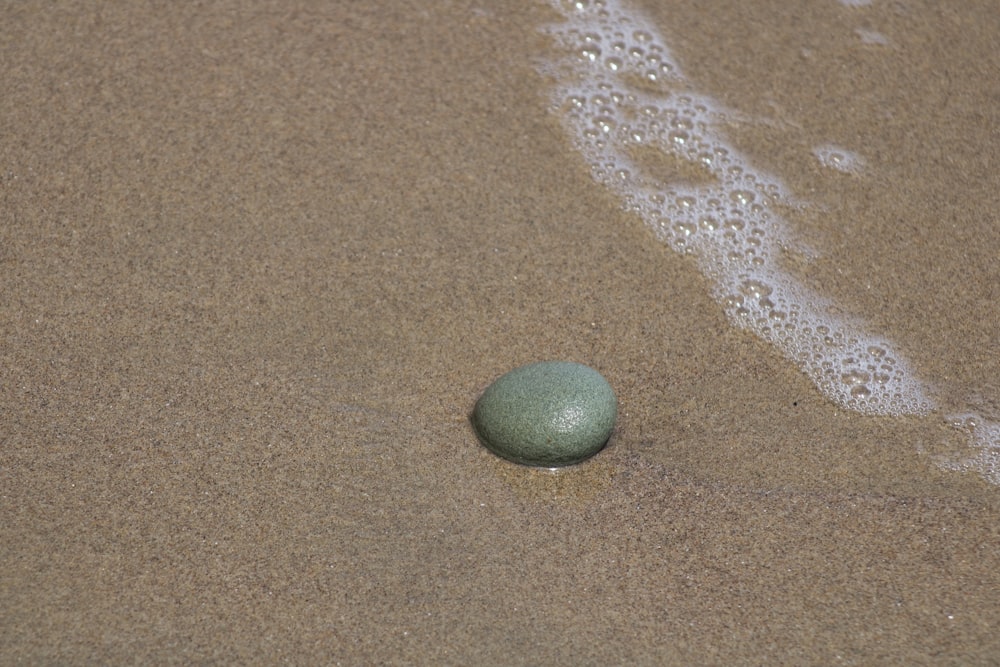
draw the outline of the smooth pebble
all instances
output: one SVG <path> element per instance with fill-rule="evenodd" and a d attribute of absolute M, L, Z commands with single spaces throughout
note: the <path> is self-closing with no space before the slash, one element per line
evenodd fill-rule
<path fill-rule="evenodd" d="M 497 455 L 522 464 L 544 467 L 556 467 L 574 464 L 584 460 L 601 450 L 610 438 L 617 414 L 617 401 L 612 387 L 599 372 L 583 364 L 563 361 L 545 361 L 522 366 L 505 374 L 488 387 L 477 402 L 472 415 L 472 423 L 481 441 Z"/>

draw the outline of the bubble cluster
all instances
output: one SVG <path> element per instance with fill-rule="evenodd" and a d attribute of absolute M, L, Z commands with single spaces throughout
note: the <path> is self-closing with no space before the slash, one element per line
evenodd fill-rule
<path fill-rule="evenodd" d="M 863 158 L 855 153 L 831 144 L 824 144 L 813 149 L 813 153 L 821 165 L 844 173 L 854 174 L 858 174 L 862 172 L 866 163 Z"/>
<path fill-rule="evenodd" d="M 793 200 L 778 179 L 757 169 L 727 141 L 719 127 L 733 119 L 718 103 L 693 91 L 654 27 L 634 12 L 627 11 L 615 0 L 579 0 L 555 5 L 567 19 L 547 29 L 565 49 L 566 57 L 543 68 L 556 80 L 555 103 L 579 149 L 590 164 L 593 177 L 610 188 L 674 250 L 694 257 L 731 322 L 771 343 L 810 377 L 823 393 L 842 406 L 864 413 L 890 415 L 926 413 L 932 406 L 924 388 L 890 343 L 852 320 L 835 314 L 834 303 L 803 285 L 780 267 L 780 255 L 792 243 L 789 225 L 776 211 L 777 202 Z M 828 166 L 846 171 L 859 168 L 862 159 L 838 148 L 824 147 L 815 155 Z"/>
<path fill-rule="evenodd" d="M 947 418 L 951 426 L 969 435 L 971 447 L 977 451 L 971 456 L 951 459 L 941 463 L 942 468 L 964 472 L 974 472 L 979 474 L 990 483 L 1000 486 L 1000 423 L 988 421 L 975 414 L 966 413 L 953 415 Z"/>

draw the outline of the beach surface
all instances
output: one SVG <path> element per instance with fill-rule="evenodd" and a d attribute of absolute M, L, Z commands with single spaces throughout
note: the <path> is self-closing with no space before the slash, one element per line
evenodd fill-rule
<path fill-rule="evenodd" d="M 1000 655 L 1000 488 L 981 470 L 956 471 L 947 464 L 980 454 L 953 415 L 1000 422 L 1000 177 L 1000 15 L 990 0 L 943 7 L 914 2 L 782 2 L 648 3 L 644 8 L 693 86 L 731 111 L 727 139 L 797 197 L 785 215 L 798 243 L 787 264 L 798 280 L 897 346 L 935 401 L 930 413 L 872 417 L 835 404 L 780 352 L 728 319 L 695 259 L 674 251 L 594 178 L 554 109 L 551 79 L 538 68 L 561 54 L 544 27 L 562 16 L 543 2 L 215 3 L 185 5 L 16 3 L 4 10 L 0 94 L 0 662 L 7 664 L 439 664 L 443 665 L 778 664 L 996 664 Z M 545 359 L 575 360 L 598 369 L 617 391 L 620 418 L 608 446 L 591 460 L 553 473 L 501 461 L 478 443 L 468 418 L 477 397 L 495 378 L 518 365 Z M 830 144 L 863 158 L 862 170 L 824 168 L 814 149 Z"/>

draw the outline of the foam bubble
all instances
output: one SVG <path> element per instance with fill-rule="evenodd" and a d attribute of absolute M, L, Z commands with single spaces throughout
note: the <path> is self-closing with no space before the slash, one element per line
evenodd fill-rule
<path fill-rule="evenodd" d="M 831 144 L 824 144 L 814 148 L 813 153 L 822 166 L 845 173 L 854 174 L 859 174 L 863 171 L 865 164 L 865 160 L 859 155 L 853 152 Z"/>
<path fill-rule="evenodd" d="M 923 387 L 889 341 L 871 333 L 853 319 L 833 315 L 834 304 L 797 281 L 778 264 L 784 248 L 792 244 L 789 224 L 775 211 L 775 202 L 792 199 L 780 179 L 756 169 L 724 136 L 720 129 L 731 115 L 715 101 L 690 89 L 673 57 L 653 25 L 615 0 L 601 0 L 564 7 L 565 21 L 547 29 L 573 56 L 546 68 L 557 79 L 556 102 L 577 146 L 591 165 L 593 177 L 620 195 L 626 207 L 640 215 L 662 241 L 678 252 L 692 255 L 713 286 L 713 292 L 732 324 L 751 331 L 777 348 L 807 374 L 822 392 L 842 406 L 868 414 L 896 415 L 925 413 L 932 407 Z M 826 145 L 816 150 L 818 160 L 842 172 L 860 169 L 862 159 L 843 149 Z"/>
<path fill-rule="evenodd" d="M 941 462 L 942 468 L 963 472 L 973 472 L 979 474 L 990 483 L 1000 486 L 1000 423 L 988 421 L 973 413 L 950 415 L 947 419 L 952 427 L 964 432 L 970 436 L 970 447 L 973 451 L 971 456 L 952 458 Z"/>
<path fill-rule="evenodd" d="M 796 201 L 779 179 L 756 168 L 726 138 L 721 129 L 733 116 L 713 100 L 693 91 L 654 25 L 618 0 L 554 0 L 566 21 L 546 28 L 570 55 L 541 68 L 556 79 L 555 103 L 580 152 L 590 164 L 593 177 L 620 195 L 626 209 L 636 212 L 666 245 L 695 259 L 729 320 L 772 344 L 801 369 L 827 397 L 843 407 L 873 415 L 925 414 L 936 409 L 925 387 L 891 342 L 871 332 L 859 321 L 842 315 L 830 300 L 803 285 L 780 267 L 779 257 L 799 245 L 774 204 Z M 968 434 L 973 456 L 943 462 L 945 468 L 979 473 L 992 484 L 1000 485 L 1000 425 L 969 413 L 954 418 L 952 426 Z M 860 173 L 865 165 L 862 157 L 840 147 L 822 144 L 812 151 L 823 166 L 847 173 Z M 880 34 L 861 34 L 865 42 L 882 43 Z M 848 6 L 864 6 L 866 0 L 841 0 Z"/>

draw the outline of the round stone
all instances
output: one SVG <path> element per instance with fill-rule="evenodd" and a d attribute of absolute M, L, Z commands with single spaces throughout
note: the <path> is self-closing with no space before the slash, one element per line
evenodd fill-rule
<path fill-rule="evenodd" d="M 472 415 L 473 425 L 481 441 L 497 455 L 516 462 L 532 466 L 555 467 L 575 464 L 597 453 L 609 440 L 617 414 L 617 401 L 612 388 L 602 375 L 590 367 L 573 362 L 547 361 L 519 367 L 502 376 L 489 386 L 477 402 Z"/>

